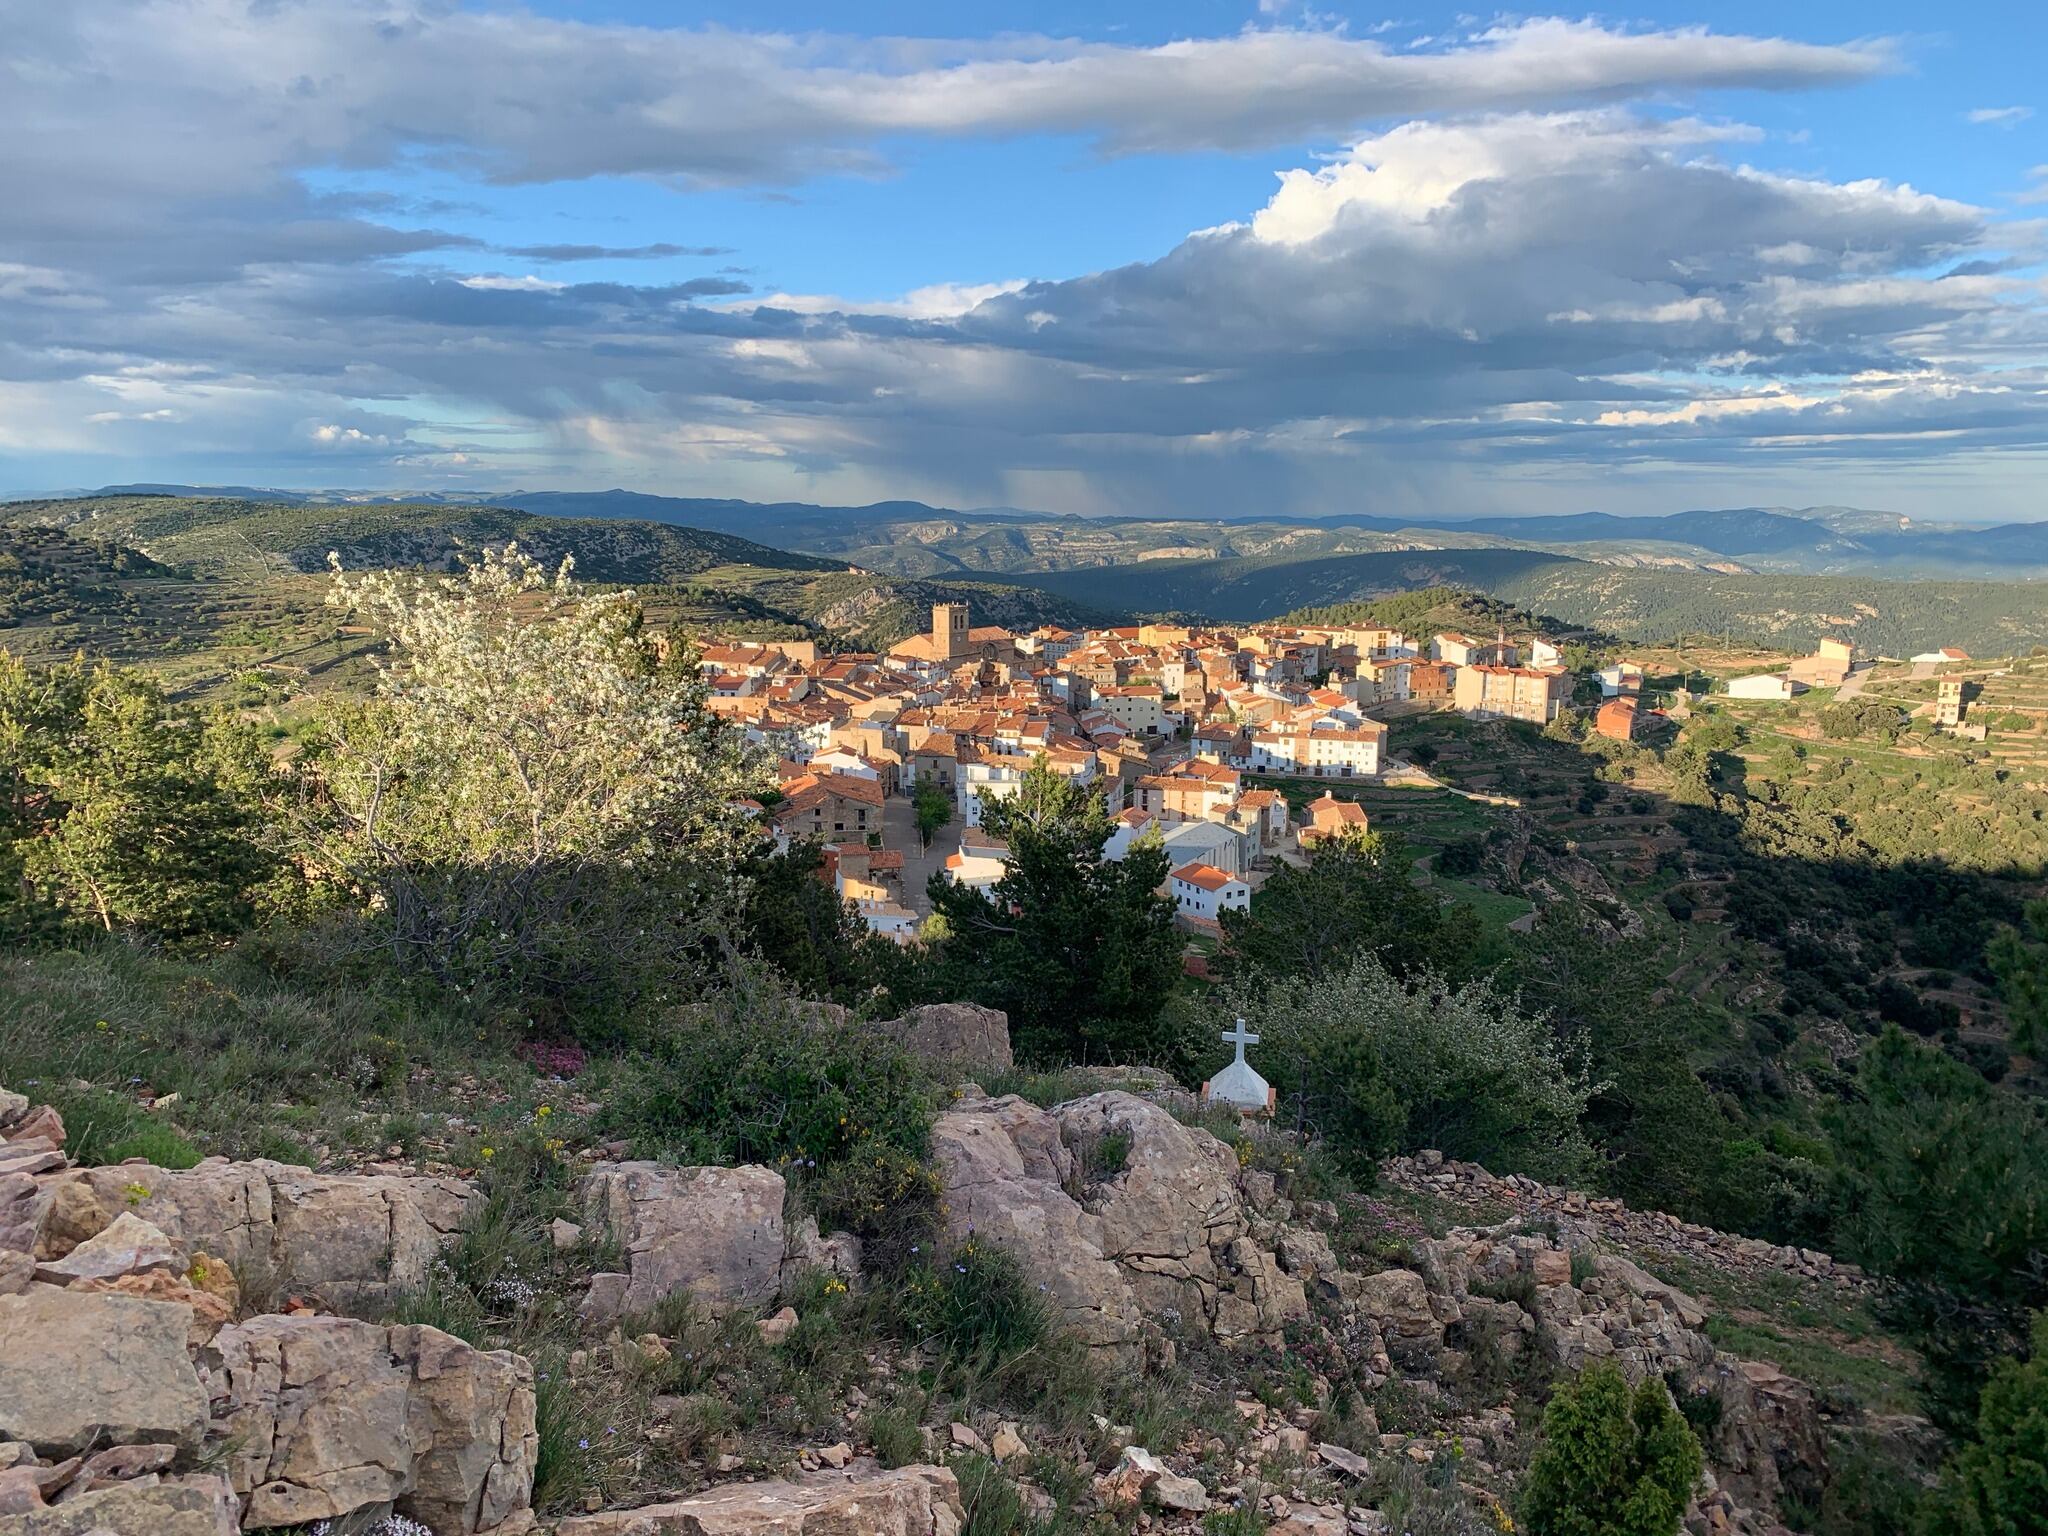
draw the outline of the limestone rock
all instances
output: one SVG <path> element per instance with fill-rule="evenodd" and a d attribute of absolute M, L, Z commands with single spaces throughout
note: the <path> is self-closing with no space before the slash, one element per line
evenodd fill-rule
<path fill-rule="evenodd" d="M 865 1476 L 836 1472 L 812 1474 L 785 1481 L 728 1485 L 680 1501 L 566 1518 L 555 1523 L 556 1536 L 958 1536 L 965 1521 L 955 1474 L 941 1466 L 915 1465 Z"/>
<path fill-rule="evenodd" d="M 843 1231 L 821 1236 L 815 1217 L 805 1216 L 788 1230 L 787 1249 L 782 1268 L 782 1282 L 785 1288 L 805 1270 L 816 1270 L 834 1276 L 853 1288 L 860 1281 L 863 1247 L 858 1235 Z"/>
<path fill-rule="evenodd" d="M 40 1213 L 36 1234 L 31 1244 L 41 1257 L 62 1258 L 76 1246 L 103 1232 L 114 1216 L 96 1194 L 91 1184 L 82 1180 L 62 1180 L 45 1187 L 43 1194 L 44 1209 Z"/>
<path fill-rule="evenodd" d="M 588 1288 L 579 1309 L 579 1317 L 589 1324 L 602 1324 L 617 1318 L 623 1311 L 631 1280 L 626 1273 L 606 1271 L 591 1275 Z"/>
<path fill-rule="evenodd" d="M 1307 1315 L 1303 1283 L 1251 1236 L 1251 1218 L 1240 1193 L 1234 1154 L 1212 1135 L 1184 1126 L 1160 1105 L 1126 1092 L 1111 1090 L 1042 1111 L 1015 1097 L 967 1101 L 941 1115 L 932 1133 L 950 1239 L 959 1243 L 970 1231 L 1011 1251 L 1085 1341 L 1099 1349 L 1126 1351 L 1135 1343 L 1139 1319 L 1149 1316 L 1230 1342 L 1276 1339 L 1287 1321 Z M 1081 1189 L 1077 1152 L 1114 1139 L 1126 1149 L 1122 1164 Z"/>
<path fill-rule="evenodd" d="M 458 1179 L 385 1175 L 329 1175 L 267 1160 L 232 1163 L 216 1157 L 187 1170 L 167 1170 L 144 1164 L 77 1170 L 68 1179 L 86 1185 L 106 1210 L 131 1209 L 188 1252 L 204 1249 L 259 1288 L 312 1295 L 337 1308 L 386 1303 L 424 1283 L 441 1244 L 456 1232 L 477 1192 Z"/>
<path fill-rule="evenodd" d="M 464 1536 L 497 1526 L 528 1507 L 537 1445 L 532 1367 L 510 1352 L 483 1352 L 428 1326 L 385 1327 L 339 1317 L 265 1316 L 223 1330 L 206 1356 L 213 1402 L 212 1437 L 227 1450 L 229 1479 L 246 1501 L 245 1524 L 253 1528 L 330 1519 L 387 1501 L 442 1536 Z"/>
<path fill-rule="evenodd" d="M 67 1159 L 56 1142 L 44 1137 L 32 1137 L 19 1140 L 0 1141 L 0 1176 L 15 1175 L 33 1175 L 61 1169 L 67 1165 Z"/>
<path fill-rule="evenodd" d="M 47 1218 L 52 1195 L 44 1182 L 25 1172 L 0 1172 L 0 1254 L 15 1253 L 34 1255 L 38 1234 Z"/>
<path fill-rule="evenodd" d="M 1322 1462 L 1347 1475 L 1362 1480 L 1370 1475 L 1370 1466 L 1366 1457 L 1345 1447 L 1323 1441 L 1316 1446 L 1316 1454 Z"/>
<path fill-rule="evenodd" d="M 166 1270 L 153 1269 L 106 1279 L 90 1279 L 72 1282 L 72 1291 L 125 1296 L 148 1301 L 177 1304 L 187 1312 L 187 1346 L 196 1349 L 211 1341 L 221 1328 L 234 1321 L 235 1308 L 217 1294 L 195 1288 L 187 1280 Z"/>
<path fill-rule="evenodd" d="M 1422 1276 L 1410 1270 L 1390 1269 L 1361 1279 L 1352 1294 L 1359 1313 L 1376 1321 L 1387 1332 L 1413 1339 L 1437 1335 L 1440 1327 Z"/>
<path fill-rule="evenodd" d="M 930 1060 L 964 1066 L 1009 1068 L 1014 1064 L 1006 1013 L 966 1002 L 928 1004 L 908 1011 L 903 1017 L 882 1026 L 915 1054 Z"/>
<path fill-rule="evenodd" d="M 38 1140 L 47 1141 L 52 1147 L 62 1147 L 67 1140 L 67 1130 L 59 1113 L 52 1105 L 33 1106 L 0 1129 L 0 1140 L 9 1143 L 20 1143 Z"/>
<path fill-rule="evenodd" d="M 235 1536 L 240 1527 L 237 1500 L 226 1479 L 216 1474 L 197 1474 L 173 1477 L 143 1476 L 130 1481 L 114 1482 L 46 1508 L 12 1515 L 0 1514 L 0 1536 L 132 1536 Z"/>
<path fill-rule="evenodd" d="M 65 1497 L 74 1498 L 93 1488 L 152 1474 L 169 1472 L 176 1460 L 177 1448 L 167 1443 L 110 1447 L 87 1458 Z"/>
<path fill-rule="evenodd" d="M 689 1290 L 712 1316 L 761 1307 L 777 1293 L 785 1250 L 784 1180 L 762 1166 L 673 1168 L 649 1161 L 599 1165 L 578 1186 L 592 1220 L 605 1222 L 627 1252 L 629 1280 L 621 1305 L 628 1312 L 648 1307 L 680 1291 Z"/>
<path fill-rule="evenodd" d="M 125 1210 L 105 1229 L 75 1246 L 65 1257 L 38 1265 L 37 1278 L 59 1284 L 88 1279 L 99 1280 L 154 1270 L 182 1272 L 189 1259 L 160 1229 Z"/>
<path fill-rule="evenodd" d="M 1075 1175 L 1075 1159 L 1060 1140 L 1058 1122 L 1048 1113 L 1014 1096 L 966 1102 L 939 1115 L 932 1132 L 933 1157 L 940 1175 L 948 1241 L 961 1244 L 970 1231 L 1012 1253 L 1030 1280 L 1043 1287 L 1061 1322 L 1097 1349 L 1129 1349 L 1138 1339 L 1139 1309 L 1126 1277 L 1104 1253 L 1100 1218 L 1085 1211 L 1062 1186 Z"/>
<path fill-rule="evenodd" d="M 206 1400 L 187 1353 L 188 1309 L 177 1305 L 35 1285 L 19 1295 L 0 1297 L 0 1438 L 27 1441 L 43 1456 L 63 1456 L 106 1445 L 163 1442 L 196 1452 L 206 1420 Z"/>

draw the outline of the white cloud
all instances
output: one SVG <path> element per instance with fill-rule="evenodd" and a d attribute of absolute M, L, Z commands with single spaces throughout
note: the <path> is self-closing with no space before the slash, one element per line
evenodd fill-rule
<path fill-rule="evenodd" d="M 1965 114 L 1966 121 L 1975 125 L 1990 125 L 2005 128 L 2012 128 L 2034 116 L 2034 109 L 2027 106 L 2007 106 L 1972 109 Z"/>
<path fill-rule="evenodd" d="M 973 284 L 940 283 L 913 289 L 899 298 L 883 300 L 850 300 L 839 296 L 778 292 L 763 296 L 721 301 L 718 306 L 727 310 L 780 309 L 808 315 L 841 314 L 887 315 L 915 319 L 951 319 L 967 313 L 989 299 L 1018 292 L 1028 285 L 1024 278 L 1000 282 Z"/>
<path fill-rule="evenodd" d="M 161 465 L 165 439 L 214 463 L 243 463 L 253 447 L 370 476 L 585 483 L 623 464 L 646 482 L 684 464 L 699 484 L 780 496 L 830 486 L 994 503 L 1051 491 L 1088 510 L 1355 508 L 1363 487 L 1416 497 L 1497 464 L 1533 478 L 1565 465 L 1889 462 L 2048 445 L 2048 298 L 2015 262 L 2041 258 L 2041 230 L 1908 185 L 1795 177 L 1740 163 L 1756 132 L 1739 124 L 1639 116 L 1616 99 L 1716 85 L 1805 86 L 1859 78 L 1888 63 L 1887 50 L 1538 20 L 1404 49 L 1300 26 L 1144 48 L 1032 38 L 973 43 L 648 31 L 412 0 L 79 0 L 31 10 L 10 39 L 12 110 L 39 130 L 0 141 L 0 449 L 143 456 Z M 1110 152 L 1290 141 L 1344 131 L 1342 155 L 1282 173 L 1267 204 L 1142 263 L 1066 279 L 935 284 L 875 301 L 808 292 L 739 299 L 725 281 L 574 283 L 472 268 L 501 260 L 555 262 L 581 246 L 496 249 L 380 223 L 392 210 L 307 193 L 301 170 L 425 161 L 456 182 L 630 174 L 689 184 L 762 184 L 879 165 L 879 146 L 910 137 L 1079 133 Z"/>
<path fill-rule="evenodd" d="M 466 287 L 477 290 L 556 293 L 565 290 L 570 284 L 558 281 L 543 279 L 533 275 L 478 274 L 457 279 Z"/>
<path fill-rule="evenodd" d="M 0 139 L 0 192 L 32 183 L 54 202 L 41 216 L 62 223 L 96 217 L 86 200 L 116 190 L 151 205 L 179 196 L 273 191 L 280 176 L 303 166 L 377 167 L 411 156 L 500 182 L 643 174 L 721 186 L 796 181 L 824 172 L 879 168 L 881 140 L 902 136 L 1088 135 L 1110 152 L 1255 147 L 1341 133 L 1373 118 L 1445 111 L 1496 110 L 1712 87 L 1787 89 L 1854 82 L 1894 64 L 1887 42 L 1823 45 L 1689 28 L 1634 30 L 1546 18 L 1493 27 L 1455 43 L 1413 53 L 1317 26 L 1275 27 L 1147 47 L 1014 35 L 995 40 L 879 39 L 596 24 L 413 0 L 70 0 L 18 9 L 9 26 L 12 116 L 41 130 Z"/>

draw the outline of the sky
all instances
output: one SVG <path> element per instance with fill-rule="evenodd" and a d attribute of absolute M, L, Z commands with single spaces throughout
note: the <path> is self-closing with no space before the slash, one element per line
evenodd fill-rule
<path fill-rule="evenodd" d="M 1488 12 L 1264 0 L 1008 4 L 401 0 L 0 0 L 0 438 L 0 495 L 148 481 L 386 492 L 590 488 L 853 504 L 892 497 L 1101 515 L 1452 515 L 1838 503 L 1973 521 L 2048 517 L 2048 5 L 1656 3 L 1619 14 Z"/>

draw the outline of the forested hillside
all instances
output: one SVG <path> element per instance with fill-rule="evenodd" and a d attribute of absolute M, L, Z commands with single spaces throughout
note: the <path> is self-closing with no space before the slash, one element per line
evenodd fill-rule
<path fill-rule="evenodd" d="M 1481 591 L 1524 610 L 1548 614 L 1570 626 L 1598 629 L 1643 644 L 1701 635 L 1785 650 L 1809 651 L 1823 634 L 1848 636 L 1867 654 L 1902 656 L 1950 644 L 1980 655 L 2008 655 L 2048 641 L 2048 583 L 1875 580 L 1861 577 L 1739 574 L 1618 566 L 1518 550 L 1481 549 L 1457 551 L 1407 551 L 1312 559 L 1151 561 L 1134 566 L 1058 572 L 1011 578 L 1090 602 L 1120 597 L 1137 612 L 1179 613 L 1238 623 L 1285 612 L 1375 599 L 1419 587 L 1450 586 Z"/>
<path fill-rule="evenodd" d="M 202 572 L 227 572 L 258 562 L 301 572 L 324 571 L 331 550 L 347 565 L 457 568 L 463 555 L 515 540 L 548 563 L 573 552 L 586 580 L 665 584 L 723 564 L 809 571 L 843 570 L 837 561 L 779 551 L 741 538 L 664 524 L 609 520 L 575 523 L 505 509 L 442 505 L 334 505 L 154 497 L 97 498 L 0 503 L 0 520 L 17 525 L 47 525 L 134 547 L 161 561 Z"/>
<path fill-rule="evenodd" d="M 650 621 L 692 632 L 759 638 L 812 638 L 834 647 L 885 647 L 927 627 L 933 602 L 964 599 L 981 621 L 1022 628 L 1102 622 L 1107 616 L 1078 602 L 1029 588 L 959 579 L 908 579 L 854 570 L 838 560 L 786 552 L 730 535 L 660 523 L 552 517 L 501 508 L 439 504 L 329 504 L 137 495 L 0 504 L 0 643 L 18 653 L 51 660 L 77 652 L 150 665 L 181 691 L 268 702 L 359 682 L 371 642 L 347 629 L 322 600 L 330 551 L 349 569 L 398 567 L 452 572 L 484 550 L 514 543 L 551 568 L 570 556 L 582 580 L 640 589 Z"/>

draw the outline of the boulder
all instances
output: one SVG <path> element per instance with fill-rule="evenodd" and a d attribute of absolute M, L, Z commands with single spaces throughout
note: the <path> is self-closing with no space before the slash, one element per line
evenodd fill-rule
<path fill-rule="evenodd" d="M 385 1327 L 342 1317 L 262 1316 L 223 1330 L 204 1356 L 212 1399 L 212 1439 L 224 1449 L 229 1478 L 245 1502 L 242 1524 L 251 1529 L 308 1523 L 387 1503 L 443 1536 L 465 1536 L 498 1526 L 527 1508 L 537 1448 L 532 1365 L 505 1351 L 483 1352 L 431 1327 Z"/>
<path fill-rule="evenodd" d="M 1002 1011 L 963 1002 L 923 1005 L 882 1026 L 914 1054 L 933 1061 L 971 1067 L 1010 1068 L 1013 1062 L 1007 1015 Z"/>
<path fill-rule="evenodd" d="M 218 1474 L 196 1474 L 172 1477 L 143 1476 L 71 1496 L 53 1506 L 0 1516 L 0 1536 L 143 1536 L 235 1536 L 239 1529 L 238 1502 L 226 1479 Z"/>
<path fill-rule="evenodd" d="M 217 1294 L 197 1288 L 185 1278 L 168 1270 L 152 1269 L 105 1279 L 95 1278 L 71 1282 L 70 1290 L 80 1292 L 121 1295 L 161 1303 L 173 1303 L 182 1307 L 187 1314 L 187 1345 L 195 1350 L 210 1342 L 220 1329 L 235 1320 L 235 1308 Z"/>
<path fill-rule="evenodd" d="M 1157 1103 L 1114 1090 L 1041 1111 L 1016 1097 L 964 1101 L 939 1117 L 932 1136 L 949 1239 L 960 1243 L 970 1233 L 1010 1250 L 1088 1344 L 1117 1351 L 1133 1345 L 1141 1318 L 1149 1316 L 1230 1342 L 1276 1339 L 1287 1321 L 1307 1315 L 1303 1283 L 1250 1236 L 1251 1220 L 1238 1188 L 1236 1159 L 1228 1147 L 1209 1134 L 1183 1125 Z M 1082 1189 L 1077 1151 L 1113 1141 L 1125 1148 L 1121 1164 Z"/>
<path fill-rule="evenodd" d="M 51 1105 L 39 1105 L 31 1108 L 0 1130 L 0 1141 L 7 1143 L 45 1142 L 54 1147 L 62 1147 L 67 1140 L 67 1131 L 59 1112 Z"/>
<path fill-rule="evenodd" d="M 940 1466 L 914 1465 L 891 1471 L 816 1473 L 782 1481 L 728 1485 L 679 1501 L 566 1518 L 555 1523 L 556 1536 L 959 1536 L 965 1518 L 954 1473 Z"/>
<path fill-rule="evenodd" d="M 940 1177 L 947 1239 L 956 1246 L 973 1234 L 1012 1253 L 1030 1280 L 1043 1287 L 1060 1320 L 1097 1349 L 1120 1350 L 1136 1345 L 1140 1311 L 1127 1279 L 1105 1254 L 1100 1219 L 1083 1209 L 1062 1187 L 1075 1176 L 1075 1158 L 1060 1140 L 1058 1122 L 1047 1112 L 1012 1096 L 968 1101 L 938 1116 L 932 1132 L 933 1155 Z"/>
<path fill-rule="evenodd" d="M 687 1289 L 712 1316 L 760 1308 L 777 1294 L 786 1247 L 783 1209 L 786 1189 L 782 1177 L 764 1166 L 674 1168 L 650 1161 L 599 1165 L 579 1183 L 578 1192 L 592 1220 L 604 1223 L 627 1253 L 629 1279 L 619 1305 L 626 1311 L 641 1310 Z"/>
<path fill-rule="evenodd" d="M 0 1172 L 0 1254 L 12 1253 L 33 1254 L 39 1232 L 47 1216 L 51 1197 L 43 1182 L 25 1172 Z"/>
<path fill-rule="evenodd" d="M 145 1219 L 186 1252 L 201 1250 L 216 1256 L 257 1292 L 281 1290 L 313 1296 L 336 1309 L 384 1305 L 424 1283 L 440 1246 L 457 1231 L 477 1191 L 459 1179 L 387 1175 L 330 1175 L 267 1160 L 233 1163 L 215 1157 L 184 1171 L 134 1163 L 74 1171 L 56 1186 L 59 1201 L 66 1183 L 83 1185 L 105 1211 L 127 1210 Z M 64 1255 L 46 1240 L 39 1250 L 48 1258 Z"/>
<path fill-rule="evenodd" d="M 0 1087 L 0 1135 L 4 1133 L 28 1114 L 31 1102 L 22 1094 Z"/>
<path fill-rule="evenodd" d="M 1569 1284 L 1571 1280 L 1571 1254 L 1563 1249 L 1550 1249 L 1546 1248 L 1531 1255 L 1530 1272 L 1537 1286 L 1556 1286 Z"/>
<path fill-rule="evenodd" d="M 189 1259 L 160 1229 L 125 1210 L 104 1230 L 75 1246 L 64 1257 L 38 1265 L 38 1279 L 60 1284 L 78 1280 L 105 1280 L 152 1270 L 183 1272 Z"/>
<path fill-rule="evenodd" d="M 186 1351 L 189 1309 L 172 1304 L 34 1285 L 18 1295 L 0 1297 L 0 1440 L 25 1440 L 41 1455 L 60 1457 L 111 1444 L 162 1442 L 197 1451 L 205 1423 L 205 1397 Z"/>
<path fill-rule="evenodd" d="M 100 1200 L 89 1183 L 77 1180 L 61 1180 L 42 1186 L 42 1203 L 35 1229 L 26 1245 L 47 1258 L 58 1258 L 68 1254 L 72 1249 L 103 1231 L 112 1221 L 113 1215 Z"/>
<path fill-rule="evenodd" d="M 1389 1269 L 1360 1279 L 1350 1289 L 1350 1297 L 1360 1314 L 1376 1322 L 1385 1333 L 1411 1340 L 1433 1338 L 1440 1333 L 1441 1327 L 1422 1276 L 1406 1269 Z"/>

